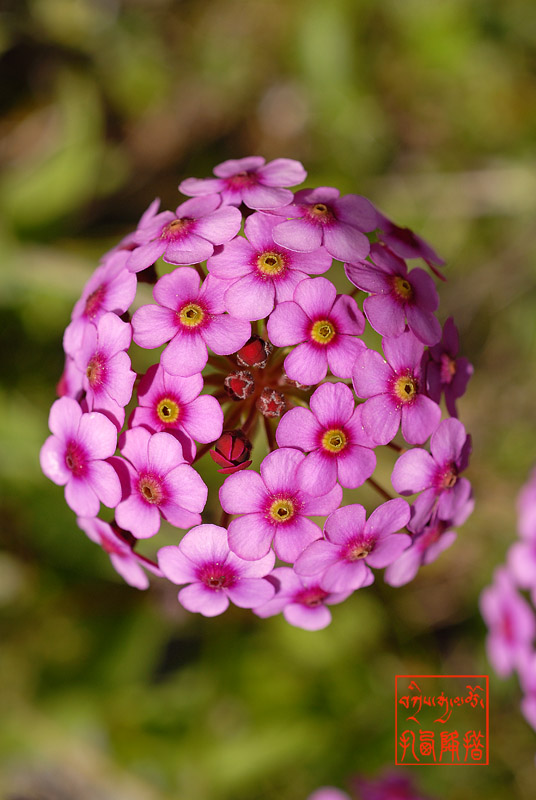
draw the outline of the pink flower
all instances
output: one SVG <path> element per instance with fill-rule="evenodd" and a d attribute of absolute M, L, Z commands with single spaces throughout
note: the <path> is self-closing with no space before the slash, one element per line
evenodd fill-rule
<path fill-rule="evenodd" d="M 333 787 L 324 786 L 318 789 L 312 794 L 308 796 L 307 800 L 352 800 L 348 794 Z"/>
<path fill-rule="evenodd" d="M 111 525 L 97 518 L 87 518 L 77 517 L 77 523 L 90 539 L 101 546 L 109 556 L 113 567 L 128 584 L 139 589 L 148 589 L 149 581 L 146 574 L 142 568 L 142 566 L 157 575 L 161 576 L 161 571 L 148 559 L 134 552 L 129 544 L 113 529 Z"/>
<path fill-rule="evenodd" d="M 244 561 L 229 550 L 226 529 L 209 523 L 195 527 L 185 535 L 178 546 L 165 546 L 158 551 L 159 566 L 166 577 L 177 584 L 190 584 L 179 592 L 178 597 L 180 603 L 189 611 L 200 613 L 208 617 L 219 615 L 227 609 L 230 601 L 241 608 L 252 608 L 271 599 L 274 594 L 274 586 L 265 578 L 273 567 L 275 557 L 272 551 L 261 559 Z"/>
<path fill-rule="evenodd" d="M 296 192 L 292 206 L 275 211 L 276 214 L 293 218 L 279 223 L 273 230 L 274 240 L 283 247 L 300 252 L 314 252 L 323 244 L 331 256 L 339 261 L 350 262 L 366 258 L 370 250 L 369 239 L 362 233 L 374 230 L 376 226 L 377 213 L 371 203 L 364 197 L 352 194 L 341 197 L 337 189 L 329 187 L 321 187 L 314 189 L 306 189 Z"/>
<path fill-rule="evenodd" d="M 125 416 L 125 407 L 131 399 L 136 373 L 131 370 L 131 361 L 126 351 L 131 342 L 132 330 L 130 324 L 122 321 L 115 313 L 108 312 L 100 317 L 96 325 L 90 323 L 85 329 L 80 347 L 75 356 L 75 363 L 81 374 L 82 386 L 86 393 L 85 399 L 89 410 L 97 410 L 109 416 L 119 429 L 123 426 Z"/>
<path fill-rule="evenodd" d="M 346 599 L 352 592 L 332 593 L 324 590 L 317 581 L 298 576 L 291 567 L 279 567 L 274 569 L 270 576 L 277 588 L 277 592 L 274 598 L 265 604 L 254 609 L 254 613 L 263 618 L 270 617 L 282 612 L 285 619 L 291 625 L 312 631 L 323 629 L 331 623 L 331 614 L 326 605 L 339 603 Z"/>
<path fill-rule="evenodd" d="M 395 338 L 383 339 L 383 348 L 386 360 L 376 351 L 365 349 L 357 356 L 353 371 L 353 386 L 358 397 L 369 398 L 362 408 L 361 417 L 365 432 L 379 445 L 387 444 L 394 438 L 401 423 L 404 439 L 411 444 L 423 444 L 439 424 L 441 413 L 440 407 L 426 396 L 421 367 L 424 347 L 409 330 Z"/>
<path fill-rule="evenodd" d="M 154 432 L 160 431 L 175 432 L 181 431 L 187 437 L 203 443 L 213 442 L 221 435 L 223 426 L 223 412 L 217 400 L 209 395 L 200 395 L 203 385 L 203 379 L 200 372 L 187 378 L 169 375 L 161 365 L 152 365 L 142 379 L 138 387 L 138 398 L 139 404 L 134 410 L 130 419 L 130 427 L 142 425 Z"/>
<path fill-rule="evenodd" d="M 121 486 L 113 467 L 105 460 L 114 454 L 117 444 L 117 433 L 115 425 L 104 415 L 97 412 L 83 413 L 78 403 L 73 398 L 63 397 L 53 403 L 49 417 L 49 427 L 53 435 L 46 440 L 40 452 L 40 464 L 45 475 L 58 485 L 65 486 L 65 499 L 70 508 L 79 516 L 92 517 L 98 514 L 101 502 L 111 508 L 116 507 L 121 498 Z"/>
<path fill-rule="evenodd" d="M 439 519 L 446 521 L 454 519 L 459 509 L 465 505 L 471 496 L 471 483 L 465 478 L 461 478 L 459 474 L 467 468 L 471 445 L 471 439 L 467 435 L 463 424 L 454 417 L 442 421 L 432 435 L 430 442 L 431 454 L 421 448 L 414 448 L 402 454 L 395 464 L 392 475 L 392 485 L 399 494 L 408 495 L 422 492 L 414 503 L 414 510 L 410 527 L 414 531 L 421 530 L 435 511 Z"/>
<path fill-rule="evenodd" d="M 132 272 L 138 272 L 152 265 L 163 255 L 164 260 L 172 264 L 189 265 L 204 261 L 213 254 L 214 247 L 230 240 L 240 231 L 241 217 L 239 210 L 229 206 L 220 206 L 221 200 L 218 195 L 212 194 L 207 196 L 188 200 L 177 207 L 175 215 L 169 211 L 164 211 L 149 219 L 145 219 L 143 225 L 136 230 L 135 239 L 138 246 L 130 255 L 127 262 L 128 269 Z"/>
<path fill-rule="evenodd" d="M 305 457 L 300 451 L 289 448 L 281 448 L 268 454 L 261 464 L 260 474 L 249 470 L 235 473 L 226 479 L 219 493 L 221 505 L 227 513 L 243 515 L 229 523 L 229 544 L 232 551 L 245 560 L 254 560 L 267 555 L 273 539 L 276 554 L 282 561 L 293 562 L 308 544 L 321 536 L 320 528 L 306 517 L 326 515 L 335 509 L 341 501 L 342 493 L 340 486 L 336 485 L 329 492 L 316 497 L 309 496 L 303 488 L 299 475 L 299 467 Z"/>
<path fill-rule="evenodd" d="M 374 244 L 371 248 L 370 257 L 373 263 L 362 261 L 356 264 L 345 264 L 345 271 L 348 278 L 355 286 L 370 293 L 369 297 L 364 300 L 363 309 L 367 318 L 374 329 L 384 336 L 391 337 L 404 333 L 406 317 L 410 329 L 419 340 L 426 345 L 433 345 L 438 342 L 441 336 L 441 325 L 433 313 L 439 305 L 439 298 L 432 278 L 422 269 L 414 269 L 409 273 L 404 261 L 384 247 Z"/>
<path fill-rule="evenodd" d="M 223 204 L 239 206 L 242 202 L 251 209 L 271 209 L 287 205 L 293 201 L 293 193 L 284 187 L 293 186 L 303 182 L 307 175 L 301 163 L 292 159 L 278 158 L 266 164 L 265 159 L 257 155 L 236 160 L 228 160 L 216 166 L 213 171 L 217 177 L 201 179 L 189 178 L 181 182 L 179 189 L 183 194 L 191 196 L 205 195 L 216 192 L 221 193 Z"/>
<path fill-rule="evenodd" d="M 280 246 L 274 242 L 272 232 L 279 219 L 260 213 L 255 213 L 247 218 L 245 224 L 245 234 L 247 238 L 237 237 L 222 248 L 207 261 L 208 271 L 218 278 L 225 280 L 228 286 L 225 295 L 226 309 L 237 318 L 256 320 L 266 317 L 273 310 L 275 302 L 292 300 L 294 289 L 309 273 L 319 274 L 327 271 L 331 267 L 332 259 L 323 247 L 311 254 L 297 253 Z"/>
<path fill-rule="evenodd" d="M 400 227 L 377 210 L 377 226 L 379 230 L 378 238 L 398 255 L 405 259 L 422 258 L 441 279 L 446 280 L 436 267 L 445 265 L 445 262 L 425 240 L 406 227 Z"/>
<path fill-rule="evenodd" d="M 364 343 L 356 337 L 364 331 L 365 321 L 354 299 L 345 295 L 337 295 L 335 286 L 324 277 L 302 280 L 295 289 L 292 301 L 277 304 L 268 321 L 268 333 L 271 341 L 278 347 L 299 344 L 286 358 L 284 364 L 288 377 L 302 384 L 309 385 L 318 383 L 324 379 L 329 368 L 334 375 L 343 378 L 351 377 L 353 364 L 357 355 L 364 347 Z"/>
<path fill-rule="evenodd" d="M 277 428 L 276 439 L 280 447 L 293 446 L 311 454 L 300 465 L 300 478 L 306 491 L 316 494 L 320 485 L 326 491 L 332 489 L 337 481 L 346 488 L 356 488 L 373 474 L 376 464 L 376 457 L 372 449 L 364 445 L 366 441 L 363 434 L 359 411 L 356 407 L 351 389 L 343 383 L 324 383 L 312 395 L 309 402 L 311 410 L 301 407 L 294 407 L 283 416 Z"/>
<path fill-rule="evenodd" d="M 426 374 L 428 395 L 439 404 L 443 392 L 447 409 L 451 416 L 457 417 L 456 400 L 464 395 L 469 381 L 473 373 L 473 366 L 465 357 L 457 358 L 459 350 L 459 341 L 458 332 L 452 318 L 450 316 L 445 323 L 441 342 L 431 347 L 427 355 Z"/>
<path fill-rule="evenodd" d="M 487 641 L 488 657 L 496 672 L 502 677 L 508 676 L 520 663 L 524 653 L 530 646 L 536 633 L 536 624 L 533 610 L 517 590 L 507 569 L 503 567 L 495 571 L 493 584 L 485 589 L 480 595 L 480 610 L 489 630 Z"/>
<path fill-rule="evenodd" d="M 410 535 L 398 532 L 409 522 L 410 512 L 408 503 L 400 499 L 393 499 L 377 507 L 367 521 L 364 506 L 353 504 L 337 509 L 327 519 L 324 528 L 325 539 L 315 541 L 305 549 L 294 565 L 298 575 L 315 576 L 323 589 L 333 592 L 349 592 L 372 583 L 374 578 L 369 567 L 384 568 L 396 560 L 411 543 Z"/>
<path fill-rule="evenodd" d="M 180 442 L 169 433 L 161 432 L 152 434 L 142 426 L 126 431 L 120 439 L 121 452 L 126 460 L 114 458 L 114 465 L 120 474 L 123 486 L 123 498 L 116 509 L 115 516 L 120 527 L 131 532 L 137 538 L 150 538 L 159 531 L 162 516 L 173 525 L 179 528 L 186 529 L 201 522 L 200 513 L 205 506 L 208 490 L 198 473 L 185 462 Z"/>
<path fill-rule="evenodd" d="M 144 305 L 136 311 L 132 320 L 134 342 L 143 348 L 153 348 L 170 341 L 161 358 L 161 363 L 168 374 L 188 377 L 202 371 L 208 360 L 208 346 L 217 354 L 227 355 L 236 352 L 250 338 L 251 328 L 249 323 L 232 317 L 224 313 L 222 282 L 210 275 L 200 287 L 200 277 L 193 268 L 181 268 L 163 276 L 154 286 L 153 295 L 159 305 Z"/>
<path fill-rule="evenodd" d="M 86 284 L 80 298 L 74 306 L 71 317 L 71 322 L 65 330 L 63 344 L 65 350 L 70 356 L 75 357 L 81 344 L 85 329 L 91 323 L 97 324 L 101 316 L 107 312 L 113 312 L 119 315 L 124 313 L 131 305 L 135 297 L 137 282 L 136 277 L 126 269 L 126 262 L 129 254 L 125 252 L 115 252 L 108 256 L 102 265 L 98 267 Z"/>

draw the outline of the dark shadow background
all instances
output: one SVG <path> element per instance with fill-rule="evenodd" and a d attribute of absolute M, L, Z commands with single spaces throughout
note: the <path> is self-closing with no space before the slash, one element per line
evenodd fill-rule
<path fill-rule="evenodd" d="M 372 775 L 394 759 L 394 676 L 398 673 L 489 673 L 477 598 L 515 535 L 515 496 L 536 456 L 535 380 L 536 18 L 531 0 L 295 0 L 4 0 L 0 7 L 0 210 L 2 367 L 0 371 L 0 789 L 14 800 L 301 800 L 322 783 L 344 786 L 353 773 Z M 104 555 L 80 533 L 59 489 L 41 475 L 37 459 L 62 366 L 61 336 L 74 302 L 102 253 L 130 229 L 156 194 L 172 209 L 180 201 L 176 187 L 183 177 L 209 175 L 218 161 L 250 154 L 299 158 L 309 171 L 308 185 L 330 185 L 369 196 L 385 213 L 425 236 L 447 260 L 448 283 L 441 286 L 441 320 L 452 314 L 459 325 L 463 350 L 476 367 L 460 416 L 475 437 L 471 469 L 478 506 L 452 549 L 408 586 L 394 591 L 380 581 L 334 610 L 334 624 L 315 635 L 291 628 L 280 618 L 263 621 L 236 609 L 212 621 L 180 611 L 171 589 L 157 585 L 144 594 L 120 583 Z M 474 769 L 413 769 L 424 791 L 449 800 L 534 797 L 534 735 L 518 711 L 520 693 L 515 681 L 491 678 L 491 766 Z"/>

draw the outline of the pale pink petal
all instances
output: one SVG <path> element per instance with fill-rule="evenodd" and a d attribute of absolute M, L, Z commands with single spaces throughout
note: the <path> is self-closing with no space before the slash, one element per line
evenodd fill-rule
<path fill-rule="evenodd" d="M 336 509 L 340 504 L 343 494 L 341 487 L 337 483 L 335 487 L 328 492 L 319 496 L 303 496 L 303 513 L 308 516 L 326 516 Z"/>
<path fill-rule="evenodd" d="M 197 567 L 195 563 L 186 556 L 178 546 L 171 545 L 160 548 L 157 555 L 159 566 L 164 576 L 178 585 L 193 582 L 197 580 Z"/>
<path fill-rule="evenodd" d="M 90 412 L 81 415 L 77 439 L 83 446 L 89 458 L 94 459 L 103 459 L 113 455 L 117 447 L 117 430 L 114 424 L 105 416 L 98 412 Z"/>
<path fill-rule="evenodd" d="M 365 529 L 366 534 L 381 538 L 384 536 L 396 533 L 404 528 L 408 522 L 410 517 L 410 509 L 409 505 L 406 501 L 399 498 L 395 498 L 384 503 L 377 507 L 371 514 L 366 524 Z"/>
<path fill-rule="evenodd" d="M 308 341 L 297 346 L 285 359 L 284 364 L 285 372 L 289 378 L 305 385 L 312 385 L 320 382 L 326 377 L 328 365 L 326 351 Z"/>
<path fill-rule="evenodd" d="M 196 196 L 221 192 L 225 185 L 224 180 L 217 178 L 205 178 L 201 179 L 195 178 L 188 178 L 179 183 L 179 191 L 188 196 Z"/>
<path fill-rule="evenodd" d="M 431 455 L 426 451 L 421 448 L 415 448 L 404 453 L 400 456 L 394 466 L 391 479 L 393 487 L 399 494 L 411 494 L 419 492 L 432 485 L 436 471 L 436 465 Z"/>
<path fill-rule="evenodd" d="M 237 352 L 244 345 L 251 335 L 251 326 L 249 322 L 241 319 L 236 319 L 226 314 L 222 314 L 213 317 L 207 326 L 203 328 L 202 335 L 206 343 L 213 351 L 219 355 L 226 355 Z"/>
<path fill-rule="evenodd" d="M 298 575 L 312 576 L 325 571 L 327 568 L 338 560 L 339 556 L 338 548 L 322 538 L 311 543 L 302 553 L 295 562 L 294 569 Z"/>
<path fill-rule="evenodd" d="M 273 280 L 264 280 L 257 275 L 253 273 L 241 278 L 232 284 L 225 293 L 225 305 L 230 314 L 239 319 L 248 320 L 257 320 L 262 319 L 269 315 L 274 307 L 275 290 Z"/>
<path fill-rule="evenodd" d="M 202 443 L 207 443 L 212 442 L 218 439 L 222 432 L 223 426 L 223 411 L 220 405 L 216 399 L 208 395 L 203 395 L 190 402 L 184 410 L 182 424 L 187 433 L 195 440 Z"/>
<path fill-rule="evenodd" d="M 274 549 L 277 557 L 283 561 L 290 563 L 294 563 L 298 557 L 305 549 L 309 545 L 314 541 L 322 537 L 321 529 L 315 523 L 305 517 L 300 516 L 294 518 L 291 522 L 275 526 L 274 545 Z"/>
<path fill-rule="evenodd" d="M 390 442 L 395 436 L 400 425 L 401 413 L 391 398 L 386 395 L 377 395 L 368 399 L 362 407 L 361 414 L 361 419 L 366 433 L 379 445 L 384 445 Z"/>
<path fill-rule="evenodd" d="M 157 506 L 147 503 L 137 493 L 131 495 L 125 500 L 118 505 L 115 511 L 115 518 L 118 525 L 124 530 L 128 530 L 137 538 L 149 538 L 153 536 L 158 532 L 161 522 L 161 516 Z"/>
<path fill-rule="evenodd" d="M 111 564 L 119 575 L 132 587 L 144 590 L 149 587 L 149 580 L 146 574 L 138 563 L 132 558 L 129 558 L 112 553 L 110 557 Z"/>
<path fill-rule="evenodd" d="M 337 468 L 338 480 L 343 487 L 352 489 L 361 486 L 374 472 L 376 465 L 376 456 L 373 450 L 366 447 L 350 444 L 337 459 Z"/>
<path fill-rule="evenodd" d="M 65 499 L 70 508 L 79 516 L 89 517 L 93 517 L 98 514 L 100 506 L 99 500 L 91 487 L 85 480 L 71 477 L 65 486 Z"/>
<path fill-rule="evenodd" d="M 231 521 L 228 528 L 228 539 L 230 549 L 241 558 L 253 561 L 262 558 L 268 554 L 274 533 L 273 526 L 267 522 L 263 513 L 250 513 Z"/>
<path fill-rule="evenodd" d="M 251 262 L 255 258 L 256 252 L 255 248 L 243 237 L 238 237 L 233 240 L 222 247 L 218 252 L 213 254 L 207 261 L 207 266 L 209 273 L 221 279 L 230 280 L 234 280 L 243 276 L 251 272 L 253 268 Z"/>
<path fill-rule="evenodd" d="M 206 217 L 197 219 L 195 230 L 196 234 L 206 239 L 215 245 L 220 245 L 232 239 L 237 235 L 240 229 L 242 220 L 242 216 L 239 210 L 232 206 L 225 206 L 218 209 Z"/>
<path fill-rule="evenodd" d="M 327 519 L 324 528 L 324 532 L 327 539 L 331 542 L 341 545 L 346 544 L 356 534 L 364 531 L 366 519 L 366 513 L 364 507 L 359 504 L 350 504 L 334 511 Z"/>
<path fill-rule="evenodd" d="M 213 617 L 222 614 L 229 607 L 229 600 L 226 594 L 222 589 L 218 591 L 210 589 L 201 583 L 192 583 L 179 591 L 178 596 L 179 601 L 184 608 L 193 613 L 200 613 L 204 616 L 209 617 Z"/>
<path fill-rule="evenodd" d="M 331 310 L 336 298 L 336 288 L 330 281 L 323 277 L 320 277 L 303 280 L 296 288 L 294 295 L 294 301 L 299 304 L 311 320 L 329 318 Z"/>
<path fill-rule="evenodd" d="M 40 452 L 40 462 L 41 468 L 44 474 L 57 485 L 65 485 L 72 475 L 71 471 L 67 468 L 65 459 L 66 451 L 66 444 L 62 441 L 54 436 L 49 436 L 43 445 Z"/>
<path fill-rule="evenodd" d="M 261 168 L 265 163 L 265 158 L 258 156 L 250 156 L 239 159 L 230 159 L 223 162 L 216 166 L 213 171 L 216 176 L 220 178 L 230 178 L 242 172 L 254 172 Z"/>
<path fill-rule="evenodd" d="M 182 508 L 194 513 L 198 513 L 202 511 L 206 503 L 208 494 L 208 490 L 203 480 L 197 471 L 189 465 L 185 464 L 179 464 L 166 475 L 166 485 L 172 494 L 173 502 Z"/>
<path fill-rule="evenodd" d="M 370 249 L 370 244 L 368 238 L 354 227 L 345 223 L 339 222 L 337 223 L 324 227 L 324 235 L 323 244 L 331 255 L 336 259 L 343 262 L 350 262 L 366 258 Z"/>
<path fill-rule="evenodd" d="M 142 245 L 133 250 L 127 262 L 127 267 L 130 272 L 137 273 L 147 268 L 155 263 L 162 255 L 166 248 L 166 240 L 158 238 L 154 241 Z"/>
<path fill-rule="evenodd" d="M 190 265 L 207 260 L 212 254 L 215 246 L 204 238 L 193 233 L 188 233 L 184 238 L 168 242 L 163 258 L 167 263 L 181 265 Z"/>
<path fill-rule="evenodd" d="M 335 485 L 337 481 L 337 459 L 329 456 L 319 450 L 313 450 L 300 465 L 298 471 L 298 478 L 301 488 L 309 494 L 316 495 L 330 491 Z"/>
<path fill-rule="evenodd" d="M 293 194 L 290 190 L 283 188 L 269 187 L 258 184 L 247 186 L 242 190 L 242 196 L 244 204 L 253 209 L 267 209 L 278 208 L 290 204 L 293 199 Z"/>
<path fill-rule="evenodd" d="M 433 401 L 424 395 L 420 394 L 415 397 L 413 404 L 402 407 L 402 433 L 406 441 L 411 444 L 423 444 L 436 429 L 441 419 L 441 408 Z"/>
<path fill-rule="evenodd" d="M 367 398 L 385 393 L 393 376 L 393 370 L 377 351 L 366 349 L 361 352 L 357 355 L 352 374 L 354 389 L 358 397 Z"/>
<path fill-rule="evenodd" d="M 121 500 L 121 485 L 118 476 L 111 464 L 104 461 L 94 460 L 88 465 L 87 474 L 87 481 L 101 502 L 106 506 L 110 508 L 115 508 Z"/>
<path fill-rule="evenodd" d="M 200 333 L 192 333 L 179 330 L 177 334 L 171 341 L 162 354 L 161 359 L 161 363 L 165 370 L 171 374 L 186 377 L 191 376 L 202 371 L 206 364 L 208 359 L 207 347 Z"/>
<path fill-rule="evenodd" d="M 464 425 L 457 419 L 451 418 L 442 421 L 432 436 L 430 442 L 430 449 L 433 456 L 438 464 L 456 463 L 460 457 L 467 438 L 467 434 Z"/>
<path fill-rule="evenodd" d="M 328 364 L 332 373 L 338 377 L 348 379 L 352 377 L 354 365 L 358 356 L 365 348 L 364 342 L 356 337 L 341 334 L 343 335 L 337 335 L 333 342 L 326 347 L 326 352 Z"/>
<path fill-rule="evenodd" d="M 278 224 L 273 231 L 274 241 L 281 246 L 294 251 L 303 252 L 312 252 L 318 249 L 322 244 L 322 228 L 303 219 L 291 219 Z"/>
<path fill-rule="evenodd" d="M 322 429 L 313 413 L 307 409 L 300 407 L 295 407 L 282 416 L 276 431 L 276 441 L 280 447 L 295 447 L 308 452 L 318 447 Z M 310 400 L 313 400 L 314 394 Z"/>
<path fill-rule="evenodd" d="M 308 337 L 308 333 L 311 323 L 307 316 L 297 303 L 293 302 L 284 302 L 276 306 L 270 317 L 267 325 L 268 335 L 271 342 L 278 347 L 282 346 L 293 345 L 303 341 Z"/>
<path fill-rule="evenodd" d="M 260 181 L 267 186 L 294 186 L 303 182 L 307 178 L 307 173 L 301 163 L 297 160 L 285 158 L 277 158 L 260 167 L 257 172 Z"/>
<path fill-rule="evenodd" d="M 335 425 L 342 425 L 348 421 L 354 412 L 355 402 L 351 389 L 346 385 L 340 382 L 323 384 L 314 392 L 310 399 L 310 408 L 322 426 L 328 428 Z"/>
<path fill-rule="evenodd" d="M 219 491 L 220 504 L 227 513 L 236 514 L 259 512 L 264 509 L 269 496 L 261 476 L 252 470 L 243 470 L 227 477 Z"/>
<path fill-rule="evenodd" d="M 157 432 L 149 438 L 147 445 L 147 467 L 150 472 L 154 472 L 160 476 L 165 476 L 178 465 L 184 462 L 182 448 L 178 440 L 169 433 L 163 432 Z"/>
<path fill-rule="evenodd" d="M 182 538 L 179 548 L 182 554 L 195 564 L 203 564 L 208 562 L 222 563 L 226 562 L 229 552 L 227 536 L 227 532 L 225 528 L 211 524 L 203 524 L 191 530 Z"/>
<path fill-rule="evenodd" d="M 200 277 L 194 268 L 179 268 L 170 273 L 166 274 L 159 279 L 153 289 L 153 295 L 157 303 L 176 311 L 185 304 L 194 300 L 198 297 L 200 286 Z"/>
<path fill-rule="evenodd" d="M 275 494 L 282 492 L 294 492 L 298 487 L 296 476 L 299 466 L 305 457 L 303 453 L 295 449 L 286 447 L 273 451 L 267 455 L 262 462 L 260 468 L 261 475 L 268 492 Z"/>
<path fill-rule="evenodd" d="M 331 614 L 329 610 L 325 605 L 321 605 L 314 607 L 310 607 L 297 603 L 292 603 L 283 608 L 283 615 L 289 624 L 306 630 L 313 631 L 319 630 L 328 626 L 331 621 Z"/>
<path fill-rule="evenodd" d="M 173 338 L 177 332 L 177 324 L 176 313 L 170 309 L 155 305 L 146 305 L 139 308 L 134 314 L 132 319 L 133 337 L 134 342 L 142 347 L 151 349 L 157 347 Z"/>
<path fill-rule="evenodd" d="M 238 582 L 226 589 L 226 592 L 231 601 L 237 606 L 243 608 L 252 608 L 265 603 L 272 599 L 275 593 L 275 588 L 270 582 L 261 578 L 241 578 Z"/>
<path fill-rule="evenodd" d="M 76 437 L 81 417 L 83 412 L 80 406 L 74 399 L 67 397 L 63 397 L 54 402 L 51 407 L 48 422 L 49 428 L 53 434 L 63 441 Z"/>
<path fill-rule="evenodd" d="M 328 567 L 321 579 L 322 588 L 330 592 L 351 592 L 362 587 L 368 576 L 369 570 L 363 561 L 350 562 L 345 560 L 340 560 Z"/>

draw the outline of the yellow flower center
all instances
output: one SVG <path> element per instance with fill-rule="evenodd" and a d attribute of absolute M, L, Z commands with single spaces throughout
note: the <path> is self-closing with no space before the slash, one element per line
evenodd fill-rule
<path fill-rule="evenodd" d="M 89 361 L 86 368 L 86 376 L 92 389 L 95 389 L 103 384 L 105 377 L 105 366 L 104 361 L 101 355 L 97 353 Z"/>
<path fill-rule="evenodd" d="M 418 383 L 412 375 L 404 375 L 397 379 L 394 384 L 394 391 L 399 400 L 403 403 L 407 403 L 413 400 L 418 391 Z"/>
<path fill-rule="evenodd" d="M 156 408 L 156 411 L 159 418 L 164 424 L 171 424 L 177 421 L 180 409 L 177 403 L 173 400 L 169 398 L 162 398 L 159 402 Z"/>
<path fill-rule="evenodd" d="M 262 275 L 271 276 L 279 275 L 285 268 L 285 263 L 284 259 L 280 254 L 273 252 L 266 252 L 259 255 L 257 259 L 257 266 Z"/>
<path fill-rule="evenodd" d="M 277 523 L 286 523 L 295 515 L 295 509 L 292 500 L 288 499 L 276 499 L 271 505 L 269 509 L 269 514 L 272 520 Z"/>
<path fill-rule="evenodd" d="M 399 298 L 403 300 L 410 300 L 413 294 L 413 290 L 411 285 L 406 279 L 399 276 L 395 276 L 393 283 L 394 283 L 394 289 Z"/>
<path fill-rule="evenodd" d="M 346 447 L 347 443 L 347 437 L 343 430 L 337 429 L 330 429 L 323 434 L 322 443 L 323 448 L 331 453 L 338 453 Z"/>
<path fill-rule="evenodd" d="M 161 234 L 161 238 L 173 238 L 184 232 L 189 226 L 190 221 L 192 220 L 179 218 L 174 220 L 173 220 L 167 225 L 163 229 Z"/>
<path fill-rule="evenodd" d="M 313 324 L 311 331 L 311 337 L 317 344 L 326 345 L 332 341 L 336 334 L 335 326 L 328 320 L 319 320 Z"/>
<path fill-rule="evenodd" d="M 205 315 L 204 310 L 197 304 L 193 303 L 189 303 L 180 310 L 179 315 L 180 322 L 187 327 L 197 327 L 203 322 Z"/>

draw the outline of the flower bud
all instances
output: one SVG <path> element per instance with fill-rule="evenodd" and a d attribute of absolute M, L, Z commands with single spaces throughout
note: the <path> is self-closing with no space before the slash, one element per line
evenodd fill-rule
<path fill-rule="evenodd" d="M 286 402 L 283 394 L 269 387 L 265 387 L 263 390 L 256 403 L 256 409 L 266 417 L 271 418 L 280 416 L 286 409 Z"/>
<path fill-rule="evenodd" d="M 240 365 L 261 368 L 265 367 L 268 359 L 273 350 L 273 345 L 257 335 L 253 335 L 240 350 L 235 354 Z"/>
<path fill-rule="evenodd" d="M 229 374 L 224 380 L 224 386 L 227 393 L 232 399 L 237 401 L 246 399 L 248 397 L 253 393 L 255 387 L 253 375 L 249 371 L 241 370 Z"/>
<path fill-rule="evenodd" d="M 252 463 L 249 458 L 251 453 L 252 445 L 243 432 L 240 429 L 224 432 L 213 449 L 209 451 L 213 461 L 222 468 L 217 471 L 223 474 L 229 474 L 247 468 Z"/>

